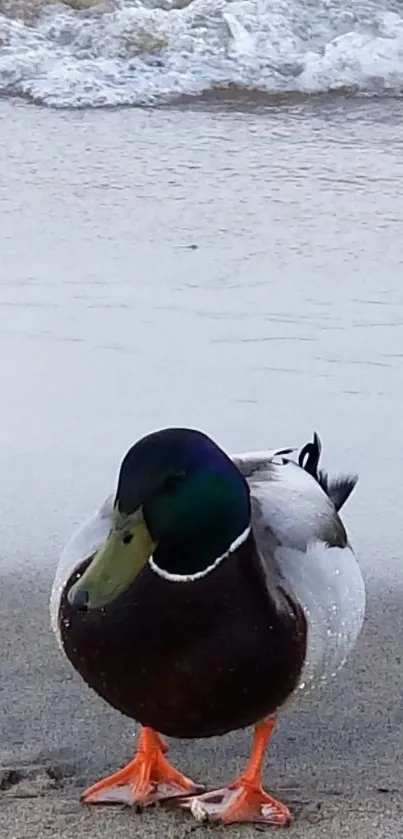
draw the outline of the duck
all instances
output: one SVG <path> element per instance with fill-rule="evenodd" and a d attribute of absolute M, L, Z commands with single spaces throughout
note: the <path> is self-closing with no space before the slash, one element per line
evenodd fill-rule
<path fill-rule="evenodd" d="M 339 513 L 357 483 L 358 475 L 331 477 L 319 467 L 322 445 L 318 434 L 298 452 L 292 448 L 229 455 L 206 433 L 192 428 L 169 427 L 154 431 L 135 442 L 121 461 L 116 490 L 75 533 L 62 551 L 53 584 L 50 601 L 51 622 L 61 650 L 84 681 L 113 708 L 140 725 L 136 753 L 126 766 L 87 788 L 80 797 L 84 804 L 120 803 L 140 808 L 159 803 L 179 806 L 199 820 L 230 824 L 245 822 L 284 826 L 292 819 L 288 806 L 264 790 L 262 777 L 265 755 L 280 714 L 289 706 L 330 681 L 343 666 L 358 640 L 365 616 L 365 587 L 362 572 Z M 248 728 L 254 729 L 250 757 L 238 778 L 215 790 L 184 775 L 168 759 L 166 737 L 185 739 L 209 738 Z"/>

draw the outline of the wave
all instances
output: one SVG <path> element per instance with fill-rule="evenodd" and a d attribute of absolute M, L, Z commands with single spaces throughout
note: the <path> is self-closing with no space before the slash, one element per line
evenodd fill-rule
<path fill-rule="evenodd" d="M 34 103 L 61 108 L 161 105 L 190 98 L 205 97 L 214 92 L 239 91 L 244 95 L 314 94 L 344 90 L 354 94 L 396 96 L 403 95 L 403 10 L 400 0 L 386 2 L 333 0 L 125 0 L 72 0 L 68 3 L 51 3 L 46 0 L 0 0 L 0 96 L 23 96 Z"/>

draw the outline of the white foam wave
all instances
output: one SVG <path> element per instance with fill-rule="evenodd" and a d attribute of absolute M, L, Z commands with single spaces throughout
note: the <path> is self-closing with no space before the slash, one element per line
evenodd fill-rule
<path fill-rule="evenodd" d="M 0 0 L 0 94 L 25 96 L 35 102 L 55 107 L 91 107 L 126 105 L 149 105 L 172 101 L 183 96 L 197 96 L 216 88 L 233 88 L 270 94 L 291 92 L 312 93 L 344 89 L 365 93 L 400 95 L 403 91 L 403 9 L 400 1 L 349 0 L 105 0 L 70 0 L 70 5 L 39 0 Z"/>

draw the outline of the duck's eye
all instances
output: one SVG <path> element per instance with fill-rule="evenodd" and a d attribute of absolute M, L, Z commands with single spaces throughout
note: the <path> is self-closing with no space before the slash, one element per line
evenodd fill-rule
<path fill-rule="evenodd" d="M 173 491 L 179 487 L 183 482 L 186 476 L 186 472 L 182 472 L 174 474 L 167 477 L 164 482 L 163 486 L 164 492 L 169 492 Z"/>
<path fill-rule="evenodd" d="M 123 544 L 127 545 L 130 544 L 133 538 L 133 534 L 129 533 L 125 533 L 122 538 Z"/>

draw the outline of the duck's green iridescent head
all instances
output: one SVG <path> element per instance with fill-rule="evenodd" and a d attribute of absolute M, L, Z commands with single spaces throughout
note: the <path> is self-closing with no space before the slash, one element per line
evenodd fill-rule
<path fill-rule="evenodd" d="M 100 608 L 113 601 L 130 586 L 149 560 L 154 572 L 170 581 L 184 582 L 197 579 L 212 571 L 216 565 L 246 539 L 249 532 L 251 511 L 249 489 L 246 481 L 228 456 L 206 434 L 190 429 L 170 428 L 150 434 L 135 444 L 126 455 L 121 465 L 115 501 L 112 527 L 107 540 L 94 557 L 83 575 L 71 588 L 68 596 L 71 604 L 88 610 Z"/>

